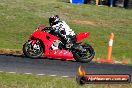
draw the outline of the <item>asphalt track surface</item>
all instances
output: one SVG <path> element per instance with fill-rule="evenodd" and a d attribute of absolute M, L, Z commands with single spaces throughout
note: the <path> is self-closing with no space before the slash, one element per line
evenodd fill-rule
<path fill-rule="evenodd" d="M 14 73 L 12 72 L 21 73 L 31 74 L 44 75 L 56 76 L 69 77 L 75 77 L 77 73 L 78 69 L 78 68 L 80 65 L 85 69 L 86 73 L 91 74 L 130 74 L 132 78 L 132 65 L 126 65 L 116 64 L 94 63 L 93 62 L 89 63 L 82 63 L 71 61 L 65 61 L 49 59 L 40 58 L 38 59 L 32 59 L 21 56 L 5 55 L 0 55 L 0 72 L 5 72 Z"/>

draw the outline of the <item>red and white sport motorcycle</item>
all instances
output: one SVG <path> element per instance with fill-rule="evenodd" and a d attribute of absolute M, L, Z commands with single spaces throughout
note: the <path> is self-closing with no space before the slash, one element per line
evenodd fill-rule
<path fill-rule="evenodd" d="M 75 60 L 81 62 L 89 62 L 94 58 L 95 54 L 94 50 L 91 45 L 84 43 L 86 44 L 79 42 L 90 35 L 90 33 L 88 32 L 81 32 L 77 34 L 74 40 L 76 40 L 71 48 L 67 48 L 66 46 L 65 39 L 59 36 L 59 33 L 55 33 L 57 32 L 51 28 L 47 28 L 43 25 L 42 25 L 38 27 L 37 30 L 34 31 L 31 35 L 29 39 L 23 46 L 23 52 L 25 56 L 32 58 L 38 58 L 43 56 L 49 58 L 65 60 Z"/>

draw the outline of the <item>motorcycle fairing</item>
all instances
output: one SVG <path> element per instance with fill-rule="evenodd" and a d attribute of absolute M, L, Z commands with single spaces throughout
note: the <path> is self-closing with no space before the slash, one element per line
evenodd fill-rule
<path fill-rule="evenodd" d="M 82 40 L 90 35 L 90 33 L 88 32 L 81 32 L 76 35 L 77 42 Z"/>
<path fill-rule="evenodd" d="M 44 56 L 55 58 L 58 58 L 70 60 L 73 60 L 73 54 L 70 52 L 66 50 L 62 50 L 56 49 L 58 50 L 49 50 L 46 54 L 45 52 Z"/>
<path fill-rule="evenodd" d="M 58 50 L 60 49 L 54 50 L 50 50 L 50 48 L 54 41 L 60 39 L 58 37 L 50 34 L 46 32 L 39 30 L 38 30 L 34 31 L 34 33 L 30 36 L 30 40 L 33 36 L 34 37 L 37 39 L 43 40 L 42 41 L 45 47 L 45 51 L 44 49 L 45 52 L 43 54 L 44 56 L 49 57 L 56 58 L 60 58 L 64 59 L 65 58 L 69 60 L 72 60 L 73 58 L 73 54 L 70 52 L 66 50 Z"/>
<path fill-rule="evenodd" d="M 43 24 L 39 26 L 38 25 L 38 29 L 42 29 L 47 25 Z"/>

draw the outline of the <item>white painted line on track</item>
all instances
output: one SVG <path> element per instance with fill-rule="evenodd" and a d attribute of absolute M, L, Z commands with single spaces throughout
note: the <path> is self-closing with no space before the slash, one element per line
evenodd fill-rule
<path fill-rule="evenodd" d="M 54 77 L 54 76 L 58 76 L 56 75 L 48 75 Z"/>
<path fill-rule="evenodd" d="M 6 73 L 14 74 L 18 72 L 6 72 Z M 39 76 L 43 76 L 47 74 L 35 74 Z M 30 75 L 34 73 L 22 73 L 22 74 L 27 74 L 27 75 Z M 65 75 L 65 76 L 60 76 L 60 77 L 63 77 L 63 78 L 68 78 L 69 76 L 67 76 Z M 58 75 L 47 75 L 47 76 L 51 76 L 54 77 Z M 0 71 L 1 73 L 5 71 Z M 59 76 L 58 77 L 59 77 Z"/>
<path fill-rule="evenodd" d="M 66 78 L 70 76 L 60 76 Z"/>
<path fill-rule="evenodd" d="M 17 72 L 6 72 L 8 73 L 15 74 Z"/>
<path fill-rule="evenodd" d="M 36 74 L 40 76 L 46 75 L 44 74 Z"/>
<path fill-rule="evenodd" d="M 33 74 L 31 73 L 23 73 L 26 74 Z"/>
<path fill-rule="evenodd" d="M 4 72 L 2 71 L 0 71 L 0 72 Z"/>

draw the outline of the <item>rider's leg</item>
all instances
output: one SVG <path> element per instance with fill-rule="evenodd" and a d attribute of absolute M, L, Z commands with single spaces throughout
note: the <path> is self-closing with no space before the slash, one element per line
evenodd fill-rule
<path fill-rule="evenodd" d="M 75 36 L 69 35 L 66 36 L 67 43 L 66 44 L 66 48 L 71 48 L 76 41 L 76 40 Z"/>

